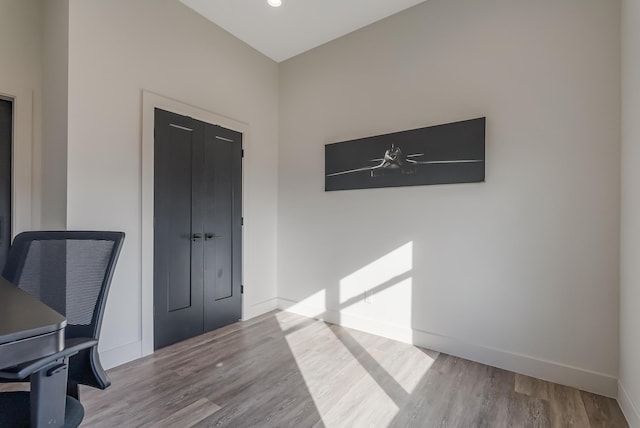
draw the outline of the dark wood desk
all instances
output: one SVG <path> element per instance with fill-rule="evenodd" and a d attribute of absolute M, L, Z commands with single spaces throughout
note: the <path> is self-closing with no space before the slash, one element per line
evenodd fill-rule
<path fill-rule="evenodd" d="M 66 318 L 0 276 L 0 370 L 56 354 L 65 348 L 64 330 L 67 324 Z M 4 411 L 10 414 L 9 421 L 0 421 L 0 425 L 15 422 L 21 424 L 29 419 L 32 427 L 61 427 L 65 420 L 67 361 L 64 357 L 60 362 L 64 364 L 64 370 L 52 371 L 45 370 L 30 375 L 28 379 L 31 384 L 30 400 L 21 400 L 29 405 L 29 411 L 19 411 L 15 409 L 6 409 L 10 404 L 3 403 Z M 17 407 L 18 401 L 14 402 L 8 401 Z"/>
<path fill-rule="evenodd" d="M 0 369 L 51 355 L 64 349 L 64 329 L 66 325 L 66 321 L 64 317 L 35 298 L 29 295 L 0 276 Z"/>

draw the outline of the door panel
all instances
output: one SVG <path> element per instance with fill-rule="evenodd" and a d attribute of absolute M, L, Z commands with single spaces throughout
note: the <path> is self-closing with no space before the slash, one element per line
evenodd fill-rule
<path fill-rule="evenodd" d="M 232 259 L 231 255 L 232 241 L 232 231 L 231 222 L 233 214 L 232 199 L 232 182 L 231 178 L 232 166 L 232 142 L 221 140 L 217 138 L 207 138 L 205 144 L 205 171 L 204 176 L 205 196 L 204 201 L 207 214 L 205 221 L 205 233 L 213 238 L 208 238 L 205 247 L 205 281 L 209 287 L 213 287 L 213 298 L 217 300 L 232 297 Z M 207 128 L 207 133 L 212 131 Z"/>
<path fill-rule="evenodd" d="M 154 336 L 156 349 L 203 333 L 203 301 L 202 262 L 203 240 L 193 238 L 202 232 L 202 219 L 198 201 L 201 190 L 195 182 L 200 182 L 197 178 L 202 171 L 202 157 L 198 150 L 204 135 L 204 125 L 189 118 L 156 109 L 155 116 L 154 195 Z"/>
<path fill-rule="evenodd" d="M 13 103 L 4 99 L 0 99 L 0 269 L 4 267 L 10 244 L 11 238 L 11 203 L 12 153 L 12 133 Z"/>
<path fill-rule="evenodd" d="M 191 307 L 191 242 L 190 238 L 191 224 L 191 210 L 184 207 L 191 207 L 192 199 L 191 195 L 192 147 L 190 143 L 191 136 L 189 131 L 169 127 L 169 138 L 166 149 L 166 158 L 171 160 L 167 166 L 167 177 L 171 178 L 165 182 L 168 216 L 171 220 L 166 226 L 168 230 L 165 237 L 167 248 L 171 249 L 171 257 L 166 258 L 167 280 L 168 284 L 174 284 L 168 288 L 168 311 L 173 311 Z"/>
<path fill-rule="evenodd" d="M 204 194 L 203 198 L 205 211 L 204 222 L 206 239 L 204 248 L 205 266 L 204 278 L 205 308 L 205 330 L 211 330 L 237 321 L 241 315 L 240 255 L 235 251 L 241 247 L 241 176 L 242 134 L 215 125 L 207 125 L 205 131 L 204 184 Z"/>

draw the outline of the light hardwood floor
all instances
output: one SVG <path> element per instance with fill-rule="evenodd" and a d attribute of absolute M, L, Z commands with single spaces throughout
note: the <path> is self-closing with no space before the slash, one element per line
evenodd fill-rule
<path fill-rule="evenodd" d="M 420 427 L 627 427 L 626 422 L 615 400 L 550 383 L 454 357 L 284 312 L 272 312 L 256 319 L 239 323 L 158 351 L 154 355 L 111 370 L 112 387 L 104 391 L 81 389 L 81 399 L 87 411 L 82 427 Z"/>

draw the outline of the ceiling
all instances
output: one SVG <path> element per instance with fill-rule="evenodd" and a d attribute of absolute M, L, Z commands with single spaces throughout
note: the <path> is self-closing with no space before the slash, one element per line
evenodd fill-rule
<path fill-rule="evenodd" d="M 180 0 L 180 1 L 260 52 L 276 61 L 280 62 L 420 3 L 426 0 L 282 0 L 282 6 L 275 8 L 268 5 L 266 0 Z"/>

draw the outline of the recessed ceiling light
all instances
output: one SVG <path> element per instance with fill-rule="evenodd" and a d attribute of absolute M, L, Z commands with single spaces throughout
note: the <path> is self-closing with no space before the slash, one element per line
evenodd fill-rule
<path fill-rule="evenodd" d="M 278 7 L 281 6 L 282 2 L 281 0 L 267 0 L 267 2 L 270 6 L 274 7 Z"/>

